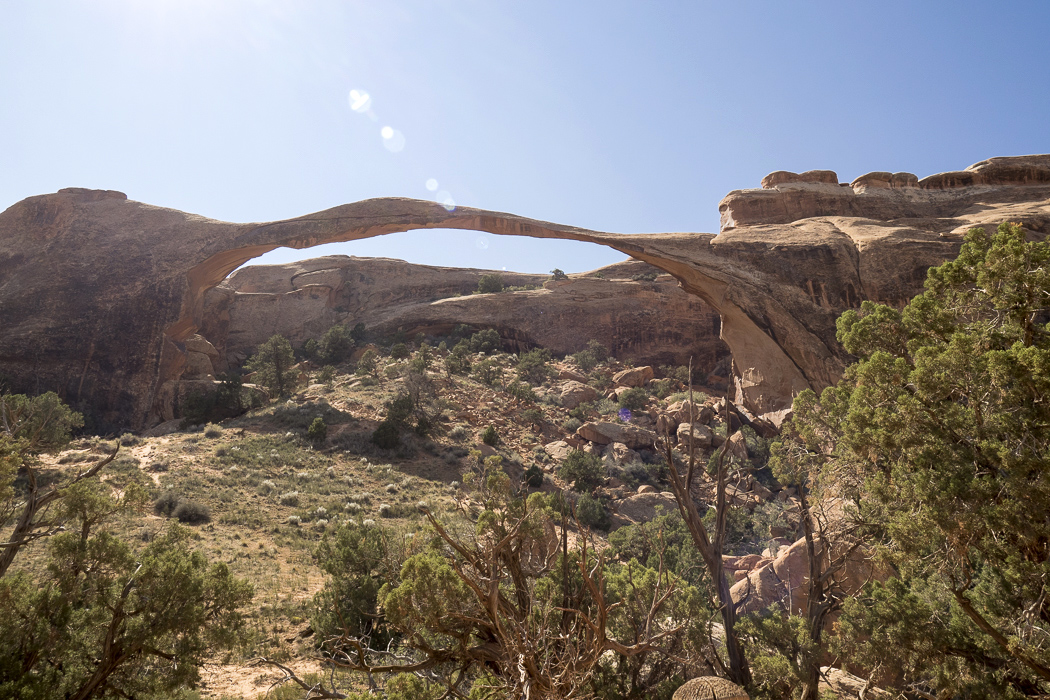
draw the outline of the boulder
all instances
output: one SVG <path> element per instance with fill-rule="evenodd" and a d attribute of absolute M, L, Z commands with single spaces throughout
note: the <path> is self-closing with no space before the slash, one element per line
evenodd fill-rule
<path fill-rule="evenodd" d="M 598 396 L 597 392 L 593 387 L 574 380 L 569 380 L 559 384 L 554 389 L 558 393 L 560 402 L 563 407 L 570 410 L 578 406 L 583 403 L 595 400 Z"/>
<path fill-rule="evenodd" d="M 582 384 L 586 384 L 587 378 L 584 374 L 573 369 L 562 366 L 563 367 L 558 367 L 558 380 L 571 380 Z"/>
<path fill-rule="evenodd" d="M 646 484 L 642 484 L 637 489 L 637 494 L 657 493 L 657 490 L 654 486 Z"/>
<path fill-rule="evenodd" d="M 545 452 L 553 459 L 559 462 L 564 461 L 575 448 L 563 440 L 559 440 L 546 444 L 544 447 Z"/>
<path fill-rule="evenodd" d="M 734 584 L 730 592 L 741 614 L 761 611 L 773 606 L 797 614 L 805 614 L 808 596 L 806 587 L 809 571 L 809 563 L 805 538 L 801 538 L 792 544 L 780 546 L 773 561 L 750 572 L 747 578 Z M 858 549 L 851 553 L 837 578 L 845 594 L 850 595 L 858 591 L 870 580 L 884 580 L 890 572 L 874 567 L 865 549 Z M 816 543 L 817 555 L 828 561 L 819 538 Z"/>
<path fill-rule="evenodd" d="M 636 522 L 646 522 L 653 519 L 657 514 L 658 509 L 662 508 L 664 513 L 671 513 L 677 509 L 677 503 L 673 495 L 668 492 L 645 492 L 629 496 L 616 502 L 617 514 Z"/>
<path fill-rule="evenodd" d="M 644 387 L 648 382 L 654 378 L 654 371 L 652 366 L 643 366 L 623 370 L 614 374 L 612 378 L 614 383 L 619 386 L 626 387 Z"/>
<path fill-rule="evenodd" d="M 613 443 L 609 444 L 603 455 L 610 458 L 617 464 L 629 464 L 640 460 L 639 454 L 634 450 L 621 443 Z"/>
<path fill-rule="evenodd" d="M 194 351 L 189 351 L 186 355 L 187 361 L 185 370 L 183 376 L 184 379 L 214 379 L 215 372 L 211 358 L 206 354 Z"/>
<path fill-rule="evenodd" d="M 741 432 L 737 431 L 730 436 L 726 443 L 726 447 L 727 455 L 738 461 L 748 461 L 749 454 L 745 439 Z"/>
<path fill-rule="evenodd" d="M 667 413 L 662 413 L 658 415 L 656 423 L 656 431 L 658 435 L 665 436 L 669 436 L 675 434 L 678 426 L 678 422 L 677 417 Z"/>
<path fill-rule="evenodd" d="M 589 422 L 582 425 L 576 432 L 578 436 L 593 443 L 601 445 L 607 445 L 613 443 L 622 443 L 631 449 L 650 448 L 655 444 L 656 435 L 649 431 L 626 423 L 598 422 Z"/>
<path fill-rule="evenodd" d="M 676 433 L 678 444 L 684 449 L 689 449 L 690 443 L 690 432 L 692 435 L 692 444 L 695 449 L 706 449 L 711 447 L 714 443 L 714 433 L 706 425 L 698 424 L 691 427 L 688 423 L 683 423 L 678 426 Z"/>

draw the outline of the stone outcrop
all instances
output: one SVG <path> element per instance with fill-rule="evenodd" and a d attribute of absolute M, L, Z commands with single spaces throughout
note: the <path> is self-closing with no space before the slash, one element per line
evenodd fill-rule
<path fill-rule="evenodd" d="M 123 193 L 74 188 L 28 198 L 0 213 L 0 367 L 14 391 L 53 390 L 88 413 L 98 429 L 141 428 L 164 419 L 163 399 L 185 372 L 188 360 L 186 341 L 204 326 L 205 294 L 246 261 L 280 246 L 300 248 L 415 229 L 469 229 L 497 234 L 576 240 L 609 246 L 672 274 L 686 291 L 699 296 L 721 315 L 721 336 L 733 353 L 737 400 L 757 414 L 785 408 L 797 390 L 827 386 L 837 380 L 849 359 L 835 340 L 834 318 L 866 298 L 899 306 L 919 290 L 928 267 L 955 256 L 965 230 L 974 225 L 993 227 L 1005 220 L 1019 222 L 1036 237 L 1050 232 L 1050 155 L 990 159 L 962 171 L 917 179 L 874 172 L 845 187 L 825 173 L 770 178 L 765 189 L 731 192 L 720 205 L 724 225 L 721 234 L 611 234 L 480 209 L 458 208 L 450 212 L 437 203 L 395 198 L 366 200 L 279 222 L 235 224 L 131 201 Z"/>
<path fill-rule="evenodd" d="M 400 330 L 410 338 L 417 333 L 446 334 L 460 324 L 498 330 L 507 350 L 520 350 L 539 345 L 559 354 L 581 351 L 591 339 L 600 341 L 620 359 L 675 365 L 687 363 L 691 356 L 699 367 L 713 368 L 729 351 L 719 338 L 720 320 L 714 309 L 694 295 L 684 292 L 673 277 L 665 274 L 652 281 L 630 279 L 643 274 L 659 272 L 646 263 L 632 260 L 601 268 L 601 278 L 585 272 L 544 288 L 548 275 L 498 272 L 506 285 L 536 289 L 490 294 L 472 294 L 481 276 L 494 271 L 414 265 L 399 260 L 328 256 L 284 265 L 251 266 L 240 269 L 205 295 L 201 333 L 216 345 L 222 356 L 220 370 L 239 365 L 258 345 L 279 332 L 297 346 L 309 338 L 316 338 L 334 324 L 363 322 L 369 330 L 381 335 Z"/>
<path fill-rule="evenodd" d="M 583 424 L 576 432 L 578 437 L 600 445 L 606 445 L 614 443 L 621 443 L 632 449 L 650 448 L 654 446 L 656 437 L 654 433 L 630 424 L 606 422 L 589 422 Z"/>

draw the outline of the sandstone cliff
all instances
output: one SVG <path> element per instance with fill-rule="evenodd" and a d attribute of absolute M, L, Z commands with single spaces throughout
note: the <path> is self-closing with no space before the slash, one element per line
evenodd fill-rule
<path fill-rule="evenodd" d="M 866 297 L 899 305 L 919 289 L 927 267 L 954 256 L 967 227 L 1016 220 L 1037 236 L 1050 232 L 1050 155 L 989 159 L 962 171 L 920 179 L 904 174 L 873 173 L 841 186 L 833 173 L 777 173 L 767 178 L 764 189 L 733 192 L 722 201 L 723 231 L 719 234 L 610 234 L 466 207 L 448 211 L 435 203 L 393 198 L 362 201 L 289 220 L 260 224 L 233 224 L 131 201 L 119 192 L 68 189 L 23 200 L 0 214 L 0 370 L 13 390 L 57 390 L 75 404 L 91 408 L 100 427 L 141 426 L 159 420 L 158 408 L 186 367 L 186 343 L 203 324 L 205 294 L 243 263 L 278 246 L 304 248 L 323 243 L 359 239 L 412 229 L 459 228 L 509 235 L 578 240 L 609 246 L 673 274 L 686 291 L 697 295 L 722 315 L 722 337 L 734 355 L 739 400 L 757 411 L 783 407 L 802 387 L 820 388 L 836 380 L 848 359 L 834 340 L 834 317 Z"/>
<path fill-rule="evenodd" d="M 600 269 L 601 277 L 586 272 L 555 283 L 546 275 L 497 272 L 508 286 L 533 286 L 537 289 L 489 294 L 473 294 L 480 276 L 494 271 L 412 265 L 399 260 L 330 256 L 288 264 L 243 267 L 205 295 L 201 334 L 215 345 L 219 356 L 214 368 L 219 371 L 240 363 L 271 335 L 281 333 L 296 345 L 318 336 L 335 323 L 362 323 L 380 335 L 401 329 L 410 337 L 419 332 L 443 335 L 462 323 L 481 328 L 496 328 L 512 350 L 540 345 L 560 354 L 580 351 L 591 338 L 604 343 L 617 357 L 643 364 L 686 364 L 692 356 L 698 367 L 710 370 L 729 352 L 719 337 L 719 314 L 699 298 L 683 291 L 673 277 L 665 274 L 652 281 L 630 279 L 643 274 L 661 272 L 643 262 L 629 261 Z"/>

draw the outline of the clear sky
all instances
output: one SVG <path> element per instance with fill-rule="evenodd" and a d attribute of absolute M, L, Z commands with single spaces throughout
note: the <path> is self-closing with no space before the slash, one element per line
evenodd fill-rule
<path fill-rule="evenodd" d="M 0 0 L 0 210 L 25 197 L 73 186 L 122 190 L 133 199 L 236 222 L 277 220 L 379 195 L 431 198 L 612 232 L 718 231 L 717 202 L 730 190 L 753 187 L 771 170 L 832 169 L 845 182 L 872 170 L 911 171 L 922 177 L 996 156 L 1050 152 L 1050 3 L 912 0 L 775 2 L 404 0 Z M 295 252 L 298 257 L 335 253 L 403 258 L 414 262 L 539 272 L 588 270 L 623 258 L 621 254 L 588 244 L 509 238 L 469 232 L 428 231 Z M 293 257 L 276 250 L 261 261 L 275 262 Z"/>

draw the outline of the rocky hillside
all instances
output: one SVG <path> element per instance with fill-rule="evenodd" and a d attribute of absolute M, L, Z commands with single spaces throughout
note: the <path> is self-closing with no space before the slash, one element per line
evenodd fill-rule
<path fill-rule="evenodd" d="M 377 335 L 445 335 L 461 324 L 498 330 L 507 350 L 520 350 L 540 346 L 562 356 L 584 350 L 589 339 L 599 341 L 620 359 L 651 365 L 686 365 L 690 359 L 708 371 L 729 355 L 719 337 L 720 321 L 717 312 L 699 298 L 684 292 L 674 278 L 643 262 L 629 261 L 555 281 L 546 275 L 413 265 L 399 260 L 331 256 L 283 265 L 249 266 L 237 271 L 205 295 L 201 333 L 219 353 L 213 370 L 220 372 L 239 364 L 273 334 L 282 334 L 296 346 L 319 336 L 334 324 L 354 325 L 360 322 Z M 510 290 L 495 294 L 476 294 L 480 277 L 496 274 Z"/>
<path fill-rule="evenodd" d="M 721 315 L 721 336 L 733 354 L 738 400 L 756 411 L 783 408 L 800 388 L 826 386 L 838 378 L 848 358 L 834 339 L 834 318 L 866 298 L 900 305 L 919 289 L 926 269 L 955 255 L 967 227 L 1017 220 L 1034 236 L 1050 231 L 1050 155 L 987 159 L 962 171 L 919 179 L 909 174 L 872 173 L 844 185 L 833 172 L 773 173 L 760 189 L 731 192 L 720 205 L 724 226 L 721 234 L 610 234 L 467 207 L 449 211 L 431 202 L 391 198 L 358 202 L 289 220 L 259 224 L 226 223 L 128 200 L 122 193 L 73 188 L 21 201 L 0 214 L 0 363 L 12 389 L 35 392 L 52 389 L 91 414 L 98 429 L 140 428 L 159 422 L 187 367 L 186 342 L 205 325 L 205 295 L 247 260 L 280 246 L 300 248 L 421 228 L 459 228 L 509 235 L 578 240 L 609 246 L 671 273 L 687 292 L 699 296 Z"/>

